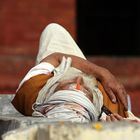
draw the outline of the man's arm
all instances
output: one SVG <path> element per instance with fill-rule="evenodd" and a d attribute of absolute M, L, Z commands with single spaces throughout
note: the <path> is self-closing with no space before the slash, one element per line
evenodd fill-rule
<path fill-rule="evenodd" d="M 72 59 L 72 66 L 84 72 L 84 73 L 92 75 L 96 77 L 96 79 L 100 81 L 108 95 L 112 101 L 113 102 L 115 103 L 117 101 L 116 97 L 118 97 L 124 106 L 126 110 L 128 109 L 127 104 L 127 95 L 125 90 L 122 84 L 117 81 L 117 80 L 111 72 L 105 68 L 99 66 L 95 64 L 90 62 L 90 61 L 84 59 L 73 55 L 69 55 L 61 53 L 53 53 L 42 60 L 43 62 L 47 62 L 50 63 L 56 67 L 60 64 L 61 61 L 63 56 L 67 57 L 71 57 Z"/>

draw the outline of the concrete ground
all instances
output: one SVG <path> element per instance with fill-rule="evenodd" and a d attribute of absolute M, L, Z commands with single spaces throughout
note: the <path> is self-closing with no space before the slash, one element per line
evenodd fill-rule
<path fill-rule="evenodd" d="M 135 140 L 139 140 L 140 134 L 140 124 L 135 122 L 124 122 L 126 121 L 118 122 L 114 122 L 110 123 L 104 122 L 99 122 L 86 124 L 82 124 L 66 122 L 62 121 L 56 122 L 46 118 L 38 117 L 26 117 L 17 112 L 13 106 L 12 107 L 11 100 L 13 99 L 14 95 L 10 95 L 6 95 L 2 94 L 4 95 L 0 95 L 0 140 L 53 140 L 57 140 L 55 139 L 62 140 L 84 140 L 85 138 L 89 140 L 94 139 L 96 136 L 96 139 L 104 140 L 108 139 L 108 136 L 109 136 L 109 139 L 115 139 L 113 138 L 120 139 L 120 138 L 132 140 L 135 138 Z M 109 135 L 106 137 L 105 138 L 106 133 Z"/>

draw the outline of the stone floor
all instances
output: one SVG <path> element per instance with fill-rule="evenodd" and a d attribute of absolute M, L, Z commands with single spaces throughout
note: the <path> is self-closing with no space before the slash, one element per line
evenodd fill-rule
<path fill-rule="evenodd" d="M 95 138 L 95 135 L 97 140 L 107 140 L 104 138 L 107 132 L 109 136 L 109 138 L 113 139 L 116 138 L 120 138 L 132 140 L 135 136 L 135 140 L 139 140 L 140 134 L 140 124 L 135 122 L 116 122 L 110 123 L 104 122 L 100 122 L 85 124 L 79 124 L 61 121 L 58 122 L 50 119 L 37 117 L 26 117 L 17 112 L 13 106 L 12 107 L 11 100 L 12 100 L 14 96 L 13 94 L 9 95 L 3 95 L 0 95 L 0 140 L 52 140 L 82 140 L 86 139 L 91 140 Z M 92 133 L 92 135 L 89 134 Z M 128 135 L 129 132 L 129 137 Z"/>

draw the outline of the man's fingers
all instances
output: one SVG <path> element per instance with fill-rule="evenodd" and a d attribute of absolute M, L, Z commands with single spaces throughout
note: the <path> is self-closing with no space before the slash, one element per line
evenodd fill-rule
<path fill-rule="evenodd" d="M 124 120 L 124 118 L 118 114 L 115 113 L 113 114 L 116 119 L 120 121 L 123 120 Z"/>
<path fill-rule="evenodd" d="M 106 91 L 109 97 L 113 103 L 116 103 L 117 100 L 115 95 L 111 89 L 106 89 Z"/>
<path fill-rule="evenodd" d="M 119 120 L 112 114 L 110 115 L 111 121 L 114 121 L 112 122 Z"/>
<path fill-rule="evenodd" d="M 128 110 L 127 95 L 127 94 L 124 87 L 123 86 L 123 85 L 118 82 L 114 81 L 115 82 L 108 82 L 106 83 L 105 81 L 104 86 L 104 88 L 110 99 L 113 103 L 116 103 L 117 101 L 118 98 L 124 106 L 125 110 Z"/>
<path fill-rule="evenodd" d="M 128 111 L 128 105 L 127 98 L 127 94 L 125 90 L 126 89 L 120 88 L 118 88 L 117 92 L 117 96 L 118 96 L 122 104 L 124 105 L 126 111 L 127 109 Z"/>
<path fill-rule="evenodd" d="M 119 120 L 113 115 L 115 114 L 110 114 L 112 115 L 106 116 L 106 121 L 109 122 L 114 122 Z"/>
<path fill-rule="evenodd" d="M 107 116 L 106 117 L 106 121 L 109 122 L 121 121 L 125 119 L 124 118 L 118 114 L 114 113 L 115 114 L 111 114 Z"/>
<path fill-rule="evenodd" d="M 110 116 L 106 116 L 106 120 L 107 122 L 111 122 L 111 120 Z"/>
<path fill-rule="evenodd" d="M 125 90 L 122 89 L 117 89 L 116 94 L 115 94 L 115 89 L 114 92 L 111 89 L 108 89 L 106 91 L 109 97 L 113 103 L 116 103 L 117 102 L 117 99 L 116 96 L 118 97 L 119 100 L 120 100 L 122 104 L 124 105 L 125 110 L 128 110 L 127 94 L 126 93 Z M 117 95 L 115 96 L 115 95 Z"/>

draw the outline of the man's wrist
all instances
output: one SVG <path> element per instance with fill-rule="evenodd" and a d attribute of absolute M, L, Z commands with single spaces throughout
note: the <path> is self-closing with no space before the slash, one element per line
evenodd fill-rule
<path fill-rule="evenodd" d="M 105 68 L 98 66 L 97 67 L 96 72 L 95 77 L 96 75 L 97 80 L 102 81 L 104 79 L 105 73 L 106 73 L 110 72 Z"/>

